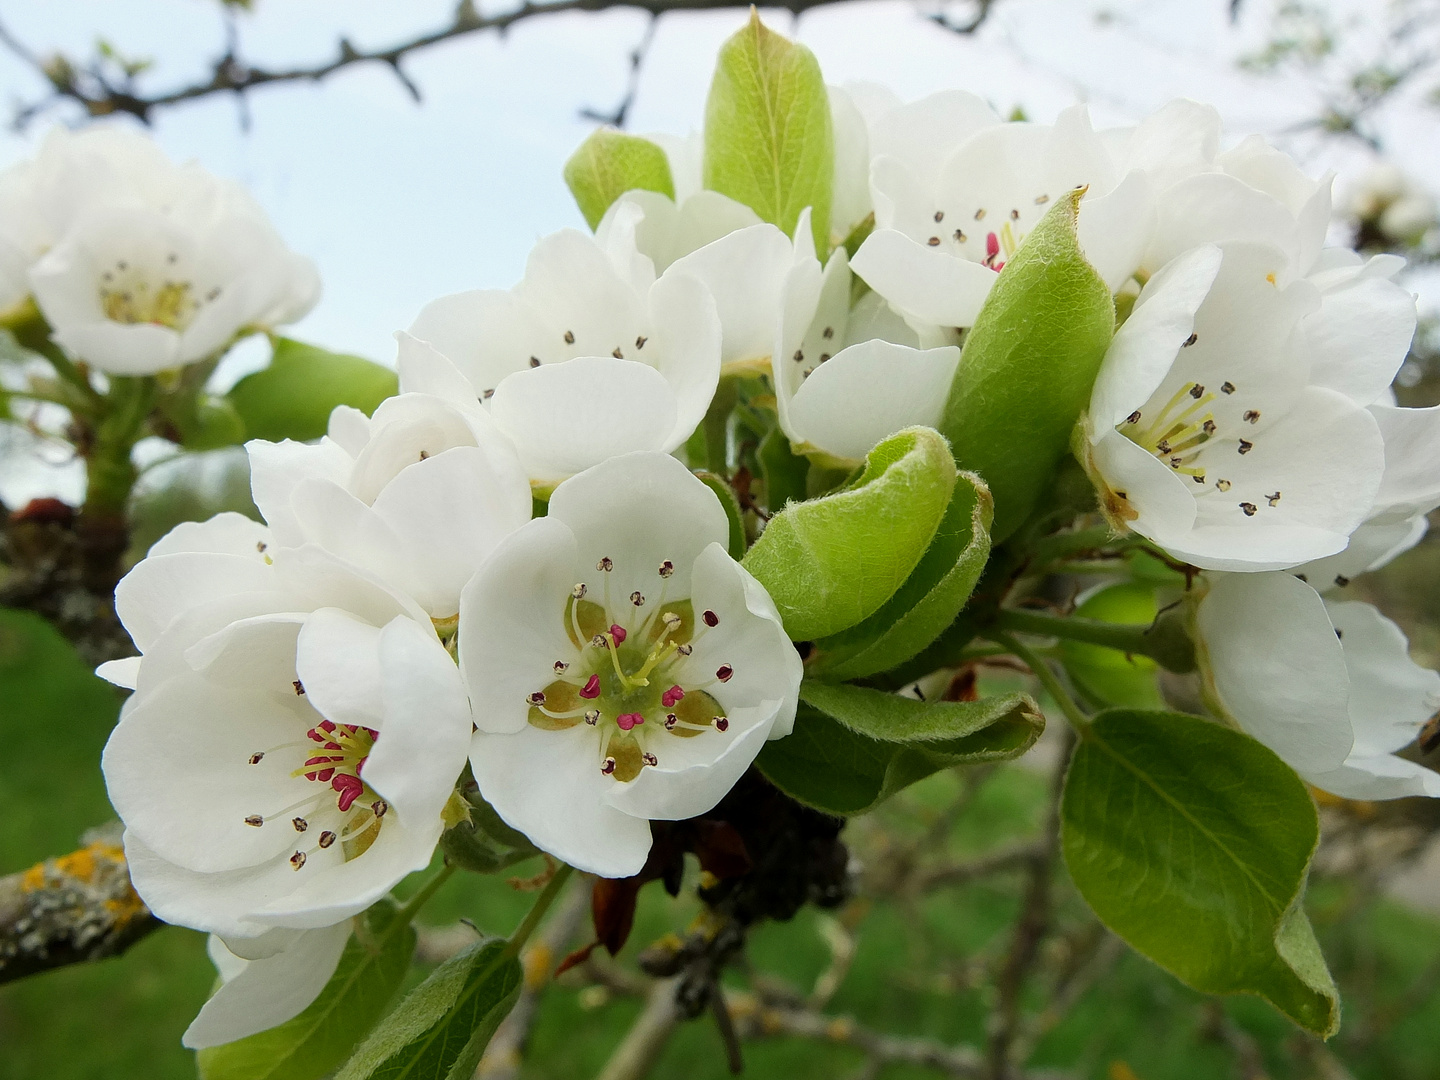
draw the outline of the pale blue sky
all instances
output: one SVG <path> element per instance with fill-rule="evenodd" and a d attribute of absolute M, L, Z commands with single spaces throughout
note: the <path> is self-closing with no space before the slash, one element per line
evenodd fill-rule
<path fill-rule="evenodd" d="M 251 95 L 252 130 L 241 132 L 234 101 L 217 98 L 160 113 L 154 132 L 167 151 L 244 182 L 270 211 L 290 246 L 317 259 L 325 285 L 324 299 L 296 334 L 388 362 L 393 356 L 392 332 L 407 325 L 426 300 L 460 289 L 513 284 L 536 237 L 580 221 L 560 178 L 560 165 L 592 125 L 578 116 L 581 106 L 612 107 L 623 91 L 628 54 L 644 30 L 644 15 L 623 11 L 532 21 L 502 40 L 489 35 L 452 42 L 418 56 L 407 68 L 426 96 L 418 107 L 381 66 L 352 69 L 317 85 L 270 88 Z M 795 25 L 786 11 L 766 16 L 778 29 L 793 30 L 815 50 L 830 82 L 869 78 L 889 83 L 906 98 L 954 85 L 987 95 L 1003 110 L 1019 104 L 1043 119 L 1075 100 L 1089 100 L 1101 122 L 1124 122 L 1180 93 L 1219 104 L 1232 131 L 1278 133 L 1315 111 L 1312 84 L 1297 77 L 1260 78 L 1237 71 L 1232 58 L 1259 45 L 1267 24 L 1267 0 L 1249 0 L 1250 19 L 1232 29 L 1220 0 L 1000 0 L 982 34 L 964 40 L 931 24 L 904 2 L 857 2 L 812 12 Z M 0 15 L 12 31 L 37 50 L 57 45 L 82 54 L 98 31 L 127 53 L 156 58 L 155 86 L 194 72 L 223 46 L 221 23 L 212 0 L 0 0 Z M 256 13 L 239 19 L 245 56 L 262 65 L 304 63 L 332 54 L 338 30 L 360 45 L 379 45 L 446 20 L 454 0 L 259 0 Z M 631 129 L 685 131 L 699 123 L 715 49 L 746 17 L 739 11 L 670 15 L 661 21 L 632 115 Z M 35 93 L 36 81 L 7 56 L 0 56 L 0 101 Z M 1329 162 L 1353 170 L 1357 158 L 1345 148 L 1298 145 L 1316 171 Z M 28 154 L 45 126 L 40 123 L 24 136 L 0 136 L 0 166 Z"/>

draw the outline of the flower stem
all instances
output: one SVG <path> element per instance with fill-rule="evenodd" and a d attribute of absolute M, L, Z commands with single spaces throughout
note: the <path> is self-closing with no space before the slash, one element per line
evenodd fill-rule
<path fill-rule="evenodd" d="M 1078 733 L 1083 735 L 1091 726 L 1091 719 L 1081 708 L 1061 682 L 1047 662 L 1012 636 L 1002 633 L 993 635 L 993 640 L 1004 646 L 1029 667 Z"/>
<path fill-rule="evenodd" d="M 573 871 L 573 867 L 562 863 L 556 870 L 538 897 L 530 910 L 510 937 L 505 952 L 506 957 L 518 955 L 528 939 L 540 922 Z"/>
<path fill-rule="evenodd" d="M 157 389 L 155 379 L 148 377 L 117 377 L 112 379 L 110 393 L 106 395 L 104 411 L 94 430 L 93 443 L 85 452 L 87 471 L 87 492 L 82 512 L 92 517 L 123 518 L 126 504 L 137 475 L 131 456 L 155 401 Z"/>
<path fill-rule="evenodd" d="M 405 902 L 398 912 L 396 925 L 407 925 L 423 906 L 453 874 L 456 868 L 451 865 L 446 865 Z"/>
<path fill-rule="evenodd" d="M 1074 616 L 1062 616 L 1040 611 L 1008 608 L 997 612 L 993 625 L 1002 631 L 1021 632 L 1077 641 L 1148 657 L 1170 671 L 1183 672 L 1194 670 L 1195 663 L 1194 648 L 1183 625 L 1170 618 L 1158 619 L 1152 624 L 1121 624 Z"/>

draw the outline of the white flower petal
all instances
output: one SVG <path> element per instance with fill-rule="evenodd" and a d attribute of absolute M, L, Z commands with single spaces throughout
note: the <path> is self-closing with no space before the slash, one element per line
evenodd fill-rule
<path fill-rule="evenodd" d="M 1197 620 L 1215 689 L 1227 711 L 1245 731 L 1262 742 L 1298 771 L 1312 773 L 1338 768 L 1350 753 L 1354 742 L 1347 706 L 1349 687 L 1343 650 L 1318 593 L 1289 574 L 1218 575 L 1198 607 Z"/>
<path fill-rule="evenodd" d="M 654 284 L 648 297 L 650 328 L 645 361 L 663 376 L 674 392 L 676 413 L 672 429 L 662 448 L 667 452 L 679 446 L 692 434 L 703 418 L 714 395 L 720 374 L 722 329 L 714 300 L 703 284 L 680 275 L 667 274 Z"/>
<path fill-rule="evenodd" d="M 352 930 L 347 921 L 299 934 L 288 947 L 272 956 L 245 962 L 242 970 L 227 979 L 203 1007 L 182 1036 L 182 1044 L 191 1050 L 222 1045 L 277 1026 L 299 1014 L 317 998 L 334 973 Z"/>
<path fill-rule="evenodd" d="M 1085 256 L 1113 293 L 1132 277 L 1141 264 L 1153 230 L 1156 213 L 1153 185 L 1145 173 L 1137 171 L 1129 174 L 1113 190 L 1082 202 L 1077 225 L 1078 241 Z"/>
<path fill-rule="evenodd" d="M 385 715 L 385 704 L 381 696 L 380 647 L 381 630 L 338 609 L 330 608 L 316 611 L 307 618 L 294 643 L 294 667 L 310 705 L 335 724 L 381 728 Z"/>
<path fill-rule="evenodd" d="M 779 297 L 794 256 L 794 245 L 777 227 L 763 223 L 732 233 L 674 262 L 670 273 L 691 275 L 701 281 L 714 297 L 722 332 L 722 364 L 767 358 L 771 351 Z"/>
<path fill-rule="evenodd" d="M 117 585 L 115 601 L 118 616 L 138 648 L 144 653 L 167 626 L 184 611 L 209 601 L 272 587 L 272 573 L 265 563 L 254 556 L 178 551 L 141 560 Z"/>
<path fill-rule="evenodd" d="M 1362 270 L 1344 284 L 1324 292 L 1320 309 L 1303 319 L 1298 328 L 1295 346 L 1309 360 L 1314 383 L 1345 393 L 1362 406 L 1379 401 L 1405 359 L 1416 327 L 1415 296 L 1385 277 Z"/>
<path fill-rule="evenodd" d="M 528 695 L 551 681 L 550 664 L 573 655 L 574 647 L 565 628 L 566 603 L 578 571 L 575 535 L 565 523 L 550 515 L 531 522 L 505 539 L 462 592 L 460 608 L 462 631 L 459 646 L 460 671 L 469 690 L 477 726 L 485 732 L 518 732 L 528 727 Z"/>
<path fill-rule="evenodd" d="M 104 662 L 96 668 L 96 675 L 117 686 L 132 690 L 136 688 L 141 666 L 141 657 L 135 656 Z"/>
<path fill-rule="evenodd" d="M 675 437 L 679 413 L 676 391 L 661 373 L 645 364 L 606 357 L 581 357 L 516 373 L 501 381 L 491 402 L 491 413 L 501 431 L 513 441 L 532 480 L 560 480 L 608 458 L 636 450 L 670 451 L 683 442 L 688 432 Z"/>
<path fill-rule="evenodd" d="M 609 806 L 604 800 L 614 782 L 600 772 L 600 733 L 584 724 L 562 731 L 544 731 L 528 725 L 512 734 L 475 733 L 470 756 L 473 774 L 484 797 L 508 825 L 524 833 L 536 846 L 578 869 L 603 877 L 620 878 L 637 874 L 646 861 L 651 844 L 650 822 Z"/>
<path fill-rule="evenodd" d="M 867 238 L 851 261 L 851 268 L 878 293 L 900 310 L 924 321 L 942 326 L 966 327 L 972 325 L 998 274 L 982 265 L 915 242 L 901 232 L 881 229 Z"/>
<path fill-rule="evenodd" d="M 398 350 L 397 367 L 400 393 L 423 393 L 452 402 L 476 403 L 478 399 L 474 387 L 456 365 L 430 342 L 424 341 L 405 331 L 399 331 L 395 334 Z"/>
<path fill-rule="evenodd" d="M 1407 517 L 1428 512 L 1440 504 L 1440 474 L 1435 467 L 1440 458 L 1440 406 L 1418 409 L 1375 404 L 1368 410 L 1376 420 L 1384 440 L 1385 468 L 1376 500 L 1376 510 L 1392 517 Z"/>
<path fill-rule="evenodd" d="M 1097 433 L 1119 426 L 1134 409 L 1144 404 L 1165 380 L 1182 346 L 1194 329 L 1195 315 L 1211 289 L 1221 265 L 1221 249 L 1209 244 L 1183 254 L 1156 273 L 1142 290 L 1127 321 L 1116 332 L 1093 388 L 1089 413 Z"/>
<path fill-rule="evenodd" d="M 813 370 L 788 403 L 790 424 L 806 441 L 838 457 L 859 460 L 883 438 L 912 425 L 938 426 L 961 353 L 955 346 L 922 351 L 876 339 L 845 348 Z"/>
<path fill-rule="evenodd" d="M 278 443 L 252 439 L 245 445 L 250 466 L 252 498 L 274 534 L 277 546 L 291 546 L 304 542 L 305 533 L 298 523 L 291 502 L 294 491 L 308 477 L 318 477 L 344 485 L 353 467 L 352 458 L 335 441 L 323 439 L 317 444 L 309 445 L 289 440 Z"/>

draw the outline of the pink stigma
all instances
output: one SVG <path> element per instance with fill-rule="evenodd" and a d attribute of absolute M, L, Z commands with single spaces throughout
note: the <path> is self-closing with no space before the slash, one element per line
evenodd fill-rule
<path fill-rule="evenodd" d="M 986 244 L 986 248 L 987 256 L 992 259 L 999 255 L 1000 247 L 998 237 L 993 231 L 987 235 Z"/>
<path fill-rule="evenodd" d="M 667 709 L 673 708 L 678 702 L 684 698 L 685 694 L 684 690 L 678 685 L 673 685 L 661 695 L 661 705 Z"/>
<path fill-rule="evenodd" d="M 624 731 L 628 731 L 637 726 L 644 723 L 644 717 L 638 713 L 622 713 L 616 717 L 617 726 Z"/>
<path fill-rule="evenodd" d="M 609 633 L 613 640 L 615 645 L 619 645 L 623 643 L 627 636 L 627 632 L 617 624 L 612 624 L 609 628 Z"/>
<path fill-rule="evenodd" d="M 364 789 L 364 784 L 358 777 L 346 774 L 341 774 L 334 777 L 331 781 L 331 787 L 339 793 L 338 807 L 341 812 L 347 812 L 355 801 L 362 793 Z"/>
<path fill-rule="evenodd" d="M 599 696 L 600 692 L 600 680 L 598 674 L 592 674 L 584 686 L 579 692 L 580 697 L 586 699 L 593 699 Z"/>

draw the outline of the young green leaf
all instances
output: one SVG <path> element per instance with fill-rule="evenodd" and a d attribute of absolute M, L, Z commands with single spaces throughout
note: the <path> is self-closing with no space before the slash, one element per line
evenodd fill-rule
<path fill-rule="evenodd" d="M 276 338 L 270 366 L 239 380 L 226 397 L 244 422 L 247 437 L 277 441 L 285 439 L 308 440 L 324 436 L 332 409 L 340 404 L 349 405 L 369 414 L 386 398 L 397 393 L 397 375 L 389 369 L 357 356 L 338 354 L 287 338 Z"/>
<path fill-rule="evenodd" d="M 522 968 L 505 939 L 491 939 L 478 943 L 444 962 L 387 1016 L 339 1073 L 336 1080 L 469 1080 L 496 1027 L 512 1007 L 523 980 Z"/>
<path fill-rule="evenodd" d="M 656 192 L 675 199 L 673 179 L 667 156 L 662 148 L 649 140 L 606 127 L 596 130 L 580 145 L 564 166 L 564 178 L 590 228 L 595 230 L 612 203 L 626 192 L 638 189 Z"/>
<path fill-rule="evenodd" d="M 858 679 L 888 670 L 920 652 L 946 629 L 966 603 L 989 557 L 989 532 L 993 506 L 988 489 L 976 474 L 961 472 L 945 515 L 924 555 L 907 580 L 879 610 L 859 624 L 835 636 L 817 641 L 807 664 L 808 673 L 834 682 Z"/>
<path fill-rule="evenodd" d="M 905 787 L 941 769 L 957 765 L 1009 759 L 1026 752 L 1044 728 L 1044 716 L 1029 697 L 1019 694 L 968 702 L 926 702 L 856 686 L 806 681 L 801 686 L 801 704 L 793 734 L 765 745 L 756 763 L 769 780 L 797 800 L 830 813 L 849 815 L 866 811 Z"/>
<path fill-rule="evenodd" d="M 773 512 L 781 511 L 789 501 L 803 501 L 806 496 L 806 481 L 810 466 L 809 458 L 794 453 L 782 429 L 777 424 L 766 436 L 758 448 L 757 457 L 765 490 L 765 504 Z"/>
<path fill-rule="evenodd" d="M 1116 709 L 1099 714 L 1083 735 L 1068 772 L 1062 803 L 1062 842 L 1066 862 L 1076 886 L 1103 922 L 1136 949 L 1195 989 L 1212 993 L 1250 993 L 1262 996 L 1307 1030 L 1327 1038 L 1339 1028 L 1339 999 L 1301 905 L 1309 863 L 1318 841 L 1318 816 L 1303 783 L 1274 753 L 1246 735 L 1193 716 L 1174 713 Z"/>
<path fill-rule="evenodd" d="M 802 210 L 811 207 L 811 227 L 820 259 L 827 257 L 834 165 L 833 127 L 828 94 L 816 59 L 807 48 L 767 29 L 753 10 L 750 22 L 721 46 L 706 106 L 703 185 L 749 206 L 762 218 L 792 235 Z"/>
<path fill-rule="evenodd" d="M 197 1055 L 200 1080 L 318 1080 L 331 1074 L 372 1027 L 408 972 L 417 934 L 409 922 L 399 923 L 396 905 L 385 899 L 361 916 L 363 927 L 347 944 L 335 972 L 318 998 L 300 1014 L 277 1027 L 231 1043 L 202 1050 Z"/>
<path fill-rule="evenodd" d="M 851 485 L 832 495 L 793 505 L 775 515 L 743 560 L 745 567 L 768 589 L 793 640 L 811 640 L 829 636 L 856 625 L 879 609 L 910 575 L 926 551 L 948 507 L 956 481 L 956 471 L 945 441 L 930 428 L 909 428 L 885 440 L 870 451 L 862 474 Z"/>
<path fill-rule="evenodd" d="M 940 429 L 949 438 L 959 467 L 977 472 L 986 480 L 996 500 L 992 541 L 1001 542 L 1025 519 L 1051 480 L 1069 444 L 1070 433 L 1085 405 L 1113 333 L 1114 309 L 1108 287 L 1081 253 L 1075 233 L 1081 189 L 1062 197 L 1030 233 L 999 276 L 965 342 Z"/>

